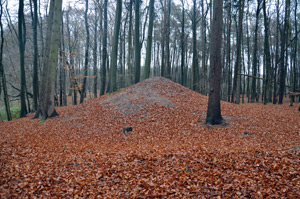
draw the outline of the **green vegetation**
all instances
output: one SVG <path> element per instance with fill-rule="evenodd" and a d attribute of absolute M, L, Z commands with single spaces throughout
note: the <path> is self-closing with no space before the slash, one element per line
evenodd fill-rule
<path fill-rule="evenodd" d="M 21 108 L 19 107 L 21 106 L 13 106 L 9 109 L 11 110 L 12 118 L 13 120 L 18 118 L 20 113 Z M 0 109 L 0 113 L 3 120 L 5 121 L 7 120 L 5 108 L 3 105 Z"/>

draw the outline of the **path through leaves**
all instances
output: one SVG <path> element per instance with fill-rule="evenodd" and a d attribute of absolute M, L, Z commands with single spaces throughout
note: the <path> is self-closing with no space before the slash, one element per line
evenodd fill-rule
<path fill-rule="evenodd" d="M 32 120 L 33 115 L 14 121 L 0 123 L 0 198 L 24 198 L 28 197 L 75 198 L 179 198 L 263 198 L 267 197 L 300 198 L 300 114 L 297 106 L 252 104 L 236 105 L 222 102 L 222 114 L 228 124 L 211 127 L 204 125 L 208 98 L 163 78 L 152 78 L 110 95 L 88 101 L 80 105 L 58 108 L 60 116 L 41 123 L 37 120 Z M 126 136 L 121 130 L 126 126 L 131 126 L 134 130 Z"/>

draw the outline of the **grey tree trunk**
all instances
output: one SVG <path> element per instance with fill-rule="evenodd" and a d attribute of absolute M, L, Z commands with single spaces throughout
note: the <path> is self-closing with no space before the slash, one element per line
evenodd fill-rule
<path fill-rule="evenodd" d="M 106 68 L 107 50 L 107 15 L 107 0 L 104 0 L 103 17 L 104 22 L 103 29 L 102 52 L 102 57 L 101 74 L 101 83 L 100 92 L 100 96 L 104 95 L 105 91 L 106 83 Z"/>
<path fill-rule="evenodd" d="M 257 4 L 256 19 L 255 28 L 254 37 L 253 42 L 254 40 L 253 57 L 253 64 L 252 62 L 253 68 L 252 67 L 253 72 L 253 76 L 256 77 L 257 75 L 257 62 L 258 64 L 257 52 L 258 46 L 257 48 L 258 38 L 258 34 L 259 16 L 261 0 L 257 0 Z M 253 78 L 252 81 L 251 99 L 251 103 L 254 103 L 256 99 L 257 96 L 256 91 L 256 78 Z"/>
<path fill-rule="evenodd" d="M 114 31 L 112 48 L 111 63 L 111 77 L 110 79 L 111 83 L 110 88 L 110 92 L 113 92 L 117 90 L 117 80 L 116 82 L 117 77 L 117 73 L 118 55 L 118 48 L 119 40 L 120 28 L 122 9 L 122 0 L 117 0 L 116 12 L 115 19 Z"/>
<path fill-rule="evenodd" d="M 94 98 L 97 98 L 97 79 L 98 81 L 97 74 L 97 64 L 98 60 L 97 57 L 98 35 L 98 7 L 96 7 L 95 8 L 95 13 L 94 34 L 94 38 L 93 55 L 93 74 L 94 78 L 93 85 L 93 92 Z M 99 0 L 97 0 L 97 6 L 98 6 L 99 2 Z"/>
<path fill-rule="evenodd" d="M 265 35 L 264 50 L 266 62 L 266 73 L 265 78 L 266 80 L 265 85 L 264 100 L 264 104 L 266 104 L 271 101 L 271 63 L 270 49 L 269 42 L 269 24 L 266 11 L 266 0 L 263 0 L 263 9 L 264 17 Z"/>
<path fill-rule="evenodd" d="M 128 35 L 128 56 L 127 60 L 128 70 L 128 79 L 129 85 L 133 84 L 134 83 L 133 72 L 133 66 L 132 62 L 133 58 L 132 53 L 132 21 L 132 10 L 133 0 L 130 0 L 129 5 L 129 25 L 128 30 L 129 28 Z"/>
<path fill-rule="evenodd" d="M 49 14 L 47 24 L 47 28 L 46 47 L 45 52 L 44 65 L 42 75 L 40 90 L 39 107 L 35 114 L 35 118 L 42 117 L 42 120 L 46 120 L 49 117 L 53 117 L 59 114 L 55 111 L 54 97 L 55 87 L 56 69 L 58 61 L 58 52 L 61 34 L 60 34 L 62 11 L 62 0 L 51 0 L 50 5 Z"/>
<path fill-rule="evenodd" d="M 168 8 L 167 12 L 168 10 L 166 21 L 166 45 L 165 43 L 166 47 L 166 58 L 165 62 L 166 68 L 166 72 L 165 70 L 166 76 L 167 78 L 171 79 L 171 70 L 170 53 L 170 19 L 171 15 L 170 17 L 171 9 L 171 0 L 168 0 Z"/>
<path fill-rule="evenodd" d="M 279 95 L 279 99 L 278 103 L 281 104 L 283 104 L 283 98 L 285 90 L 285 79 L 286 75 L 285 56 L 285 50 L 287 42 L 288 33 L 289 29 L 289 22 L 290 4 L 290 0 L 286 0 L 285 10 L 284 25 L 281 36 L 281 47 L 280 66 L 280 82 Z"/>
<path fill-rule="evenodd" d="M 211 38 L 210 36 L 211 41 L 210 54 L 210 61 L 211 67 L 210 65 L 209 92 L 209 96 L 207 113 L 206 124 L 211 125 L 223 123 L 223 119 L 221 115 L 220 93 L 221 81 L 221 72 L 222 68 L 221 57 L 222 33 L 223 21 L 223 1 L 218 0 L 214 0 L 213 7 L 212 31 Z"/>
<path fill-rule="evenodd" d="M 184 4 L 184 0 L 181 0 L 182 4 L 182 14 L 181 31 L 181 85 L 186 85 L 185 77 L 184 73 L 185 75 L 185 41 L 184 43 L 185 39 L 185 13 Z"/>
<path fill-rule="evenodd" d="M 196 0 L 193 0 L 193 9 L 192 22 L 193 42 L 193 53 L 192 70 L 192 75 L 193 73 L 192 80 L 192 87 L 194 91 L 198 92 L 200 91 L 199 86 L 199 67 L 198 63 L 197 48 L 197 32 L 196 27 L 197 23 L 196 14 Z"/>
<path fill-rule="evenodd" d="M 84 16 L 85 20 L 86 36 L 86 42 L 85 55 L 84 70 L 84 74 L 82 87 L 80 95 L 80 103 L 83 103 L 84 99 L 86 95 L 87 80 L 89 65 L 89 53 L 90 41 L 90 37 L 89 26 L 87 12 L 88 14 L 88 0 L 86 0 L 86 7 Z"/>
<path fill-rule="evenodd" d="M 134 29 L 135 35 L 135 83 L 138 83 L 140 80 L 140 73 L 141 67 L 140 63 L 141 59 L 141 54 L 140 34 L 140 13 L 140 0 L 136 0 L 135 3 L 135 31 Z"/>
<path fill-rule="evenodd" d="M 150 76 L 151 57 L 152 41 L 153 26 L 154 16 L 154 4 L 155 0 L 150 0 L 149 5 L 149 25 L 148 29 L 147 44 L 146 54 L 145 69 L 145 79 L 149 78 Z"/>
<path fill-rule="evenodd" d="M 163 28 L 163 35 L 161 46 L 162 44 L 162 51 L 161 66 L 161 76 L 164 77 L 165 77 L 166 73 L 165 58 L 165 48 L 166 26 L 166 8 L 167 10 L 166 0 L 164 0 L 164 4 L 163 11 L 164 9 Z"/>
<path fill-rule="evenodd" d="M 4 71 L 3 60 L 3 53 L 4 37 L 4 33 L 2 21 L 3 8 L 3 4 L 1 2 L 0 5 L 1 10 L 0 15 L 0 28 L 1 34 L 0 59 L 0 95 L 1 97 L 1 92 L 3 89 L 3 97 L 6 111 L 6 115 L 7 121 L 8 121 L 12 120 L 10 108 L 10 102 L 8 96 L 7 88 L 6 83 L 6 79 Z"/>
<path fill-rule="evenodd" d="M 34 55 L 33 58 L 33 77 L 32 81 L 33 95 L 33 110 L 36 111 L 38 106 L 38 51 L 37 32 L 38 17 L 37 0 L 30 0 L 31 10 L 32 16 L 32 20 L 33 38 Z M 32 12 L 32 2 L 34 8 Z"/>
<path fill-rule="evenodd" d="M 239 104 L 240 102 L 240 92 L 241 76 L 239 75 L 241 72 L 241 47 L 242 43 L 243 27 L 243 20 L 244 6 L 245 0 L 240 0 L 239 3 L 239 22 L 237 36 L 237 55 L 234 72 L 234 77 L 232 94 L 231 98 L 231 102 L 234 103 Z"/>
<path fill-rule="evenodd" d="M 24 2 L 23 0 L 19 0 L 18 20 L 18 39 L 19 43 L 20 63 L 20 73 L 21 78 L 20 91 L 21 109 L 20 114 L 20 118 L 25 117 L 27 113 L 26 100 L 26 82 L 25 63 L 25 53 L 26 33 L 25 25 L 24 10 Z"/>

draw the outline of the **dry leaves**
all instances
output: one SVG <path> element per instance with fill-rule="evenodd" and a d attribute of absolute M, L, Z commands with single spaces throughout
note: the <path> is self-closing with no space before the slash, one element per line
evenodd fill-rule
<path fill-rule="evenodd" d="M 163 78 L 153 78 L 116 93 L 92 100 L 77 106 L 57 108 L 60 116 L 41 123 L 37 120 L 32 120 L 30 115 L 26 118 L 9 122 L 0 122 L 0 198 L 46 197 L 57 198 L 113 198 L 176 198 L 181 197 L 202 198 L 300 198 L 300 160 L 299 156 L 300 136 L 300 114 L 296 106 L 251 104 L 237 105 L 222 102 L 222 114 L 229 124 L 216 127 L 207 128 L 203 123 L 207 106 L 207 97 L 194 92 Z M 131 126 L 134 130 L 127 135 L 121 132 L 125 126 Z"/>

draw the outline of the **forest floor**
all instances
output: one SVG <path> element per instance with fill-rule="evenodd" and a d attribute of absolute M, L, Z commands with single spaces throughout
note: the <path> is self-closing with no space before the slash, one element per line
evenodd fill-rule
<path fill-rule="evenodd" d="M 222 102 L 222 114 L 225 120 L 225 124 L 214 126 L 204 125 L 208 98 L 171 81 L 163 78 L 156 77 L 144 81 L 115 93 L 87 101 L 80 105 L 57 108 L 58 117 L 48 119 L 43 122 L 38 119 L 32 119 L 32 113 L 25 118 L 7 122 L 0 122 L 0 198 L 32 198 L 36 197 L 67 198 L 184 198 L 300 198 L 300 113 L 296 102 L 292 108 L 287 104 L 280 105 L 246 104 L 238 105 Z M 122 131 L 125 126 L 131 126 L 133 130 L 127 135 Z"/>

